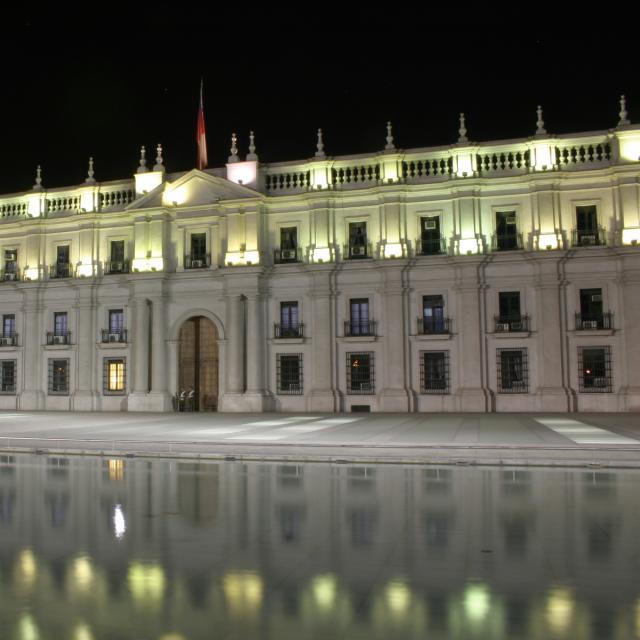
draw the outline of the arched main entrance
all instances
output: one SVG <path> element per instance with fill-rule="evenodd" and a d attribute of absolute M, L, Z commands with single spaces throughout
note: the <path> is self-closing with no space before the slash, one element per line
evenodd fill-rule
<path fill-rule="evenodd" d="M 213 322 L 203 316 L 193 316 L 184 322 L 179 332 L 178 373 L 178 392 L 188 395 L 192 391 L 193 398 L 190 409 L 197 411 L 216 411 L 218 403 L 218 334 L 217 329 Z"/>

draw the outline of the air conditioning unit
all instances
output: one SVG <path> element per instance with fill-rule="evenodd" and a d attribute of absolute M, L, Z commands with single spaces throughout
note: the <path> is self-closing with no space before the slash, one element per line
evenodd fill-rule
<path fill-rule="evenodd" d="M 294 249 L 283 249 L 281 252 L 281 259 L 284 260 L 295 260 L 296 258 L 296 250 Z"/>
<path fill-rule="evenodd" d="M 595 294 L 591 296 L 591 301 L 594 302 L 602 302 L 602 294 Z"/>
<path fill-rule="evenodd" d="M 515 214 L 514 214 L 507 216 L 506 221 L 505 219 L 506 224 L 511 225 L 515 225 L 516 223 L 516 218 Z"/>
<path fill-rule="evenodd" d="M 593 380 L 593 386 L 596 387 L 606 387 L 607 385 L 607 381 L 606 377 L 594 377 Z"/>
<path fill-rule="evenodd" d="M 436 220 L 426 220 L 424 224 L 424 229 L 427 230 L 434 230 L 438 227 L 437 226 Z"/>
<path fill-rule="evenodd" d="M 120 334 L 118 333 L 109 333 L 108 336 L 108 341 L 111 342 L 119 342 L 120 340 Z"/>
<path fill-rule="evenodd" d="M 595 320 L 583 320 L 582 323 L 582 328 L 585 329 L 597 329 L 598 327 L 598 322 Z"/>
<path fill-rule="evenodd" d="M 362 245 L 355 245 L 350 247 L 351 255 L 356 256 L 365 256 L 366 254 L 366 247 Z"/>
<path fill-rule="evenodd" d="M 522 322 L 520 321 L 515 321 L 510 323 L 511 332 L 512 331 L 521 331 L 522 329 Z"/>
<path fill-rule="evenodd" d="M 66 340 L 66 336 L 64 335 L 55 335 L 54 333 L 52 343 L 58 345 L 65 344 Z"/>
<path fill-rule="evenodd" d="M 9 346 L 13 345 L 14 339 L 13 337 L 5 336 L 7 337 L 2 336 L 4 337 L 0 337 L 0 345 L 3 346 Z"/>
<path fill-rule="evenodd" d="M 201 268 L 203 265 L 203 260 L 197 259 L 191 261 L 191 267 L 194 268 Z"/>
<path fill-rule="evenodd" d="M 360 385 L 360 390 L 363 391 L 372 391 L 372 384 L 369 382 L 361 382 Z"/>
<path fill-rule="evenodd" d="M 16 261 L 17 259 L 17 252 L 13 251 L 5 251 L 5 261 Z"/>
<path fill-rule="evenodd" d="M 496 331 L 501 332 L 509 332 L 510 330 L 510 325 L 507 321 L 503 323 L 501 322 L 496 324 Z"/>
<path fill-rule="evenodd" d="M 17 280 L 17 274 L 13 272 L 6 272 L 4 275 L 4 280 L 7 281 L 13 281 Z"/>
<path fill-rule="evenodd" d="M 588 234 L 590 235 L 581 235 L 580 237 L 580 241 L 582 245 L 595 245 L 596 241 L 596 236 L 594 235 Z"/>
<path fill-rule="evenodd" d="M 123 269 L 123 263 L 121 262 L 111 262 L 110 267 L 110 271 L 113 272 L 121 272 Z"/>

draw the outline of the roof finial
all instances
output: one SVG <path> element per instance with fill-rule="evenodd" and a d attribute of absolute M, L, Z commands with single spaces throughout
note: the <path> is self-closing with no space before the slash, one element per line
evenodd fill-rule
<path fill-rule="evenodd" d="M 136 173 L 145 173 L 149 171 L 148 167 L 146 166 L 147 162 L 146 157 L 146 150 L 144 144 L 141 148 L 140 155 L 139 166 Z"/>
<path fill-rule="evenodd" d="M 231 135 L 231 146 L 230 150 L 231 154 L 228 159 L 229 163 L 237 162 L 239 161 L 237 145 L 237 136 L 235 132 Z"/>
<path fill-rule="evenodd" d="M 38 165 L 36 171 L 36 176 L 35 183 L 33 186 L 33 190 L 41 190 L 43 189 L 42 182 L 42 172 L 41 165 Z"/>
<path fill-rule="evenodd" d="M 90 184 L 94 184 L 96 181 L 94 177 L 94 164 L 93 157 L 89 158 L 88 168 L 88 172 L 86 180 L 85 178 L 85 183 Z"/>
<path fill-rule="evenodd" d="M 249 160 L 258 160 L 258 157 L 255 152 L 256 151 L 254 131 L 250 131 L 249 138 L 249 146 L 248 148 L 249 152 L 245 159 Z"/>
<path fill-rule="evenodd" d="M 317 150 L 314 157 L 322 158 L 326 157 L 325 156 L 323 138 L 323 132 L 321 128 L 318 128 L 317 133 Z"/>
<path fill-rule="evenodd" d="M 387 132 L 385 149 L 390 150 L 395 149 L 395 146 L 393 142 L 394 140 L 392 133 L 392 126 L 391 121 L 387 121 Z"/>
<path fill-rule="evenodd" d="M 627 117 L 628 113 L 626 109 L 626 100 L 625 95 L 620 95 L 620 106 L 619 119 L 618 126 L 623 126 L 631 124 Z"/>
<path fill-rule="evenodd" d="M 538 105 L 537 110 L 537 126 L 536 135 L 543 135 L 547 133 L 546 129 L 544 128 L 543 111 L 541 105 Z"/>
<path fill-rule="evenodd" d="M 459 119 L 460 127 L 458 132 L 459 134 L 458 143 L 468 142 L 467 134 L 467 130 L 465 126 L 465 116 L 462 111 L 459 115 Z"/>
<path fill-rule="evenodd" d="M 156 149 L 157 153 L 156 160 L 155 158 L 156 163 L 153 168 L 153 171 L 163 171 L 166 169 L 163 165 L 162 149 L 162 145 L 158 144 Z"/>

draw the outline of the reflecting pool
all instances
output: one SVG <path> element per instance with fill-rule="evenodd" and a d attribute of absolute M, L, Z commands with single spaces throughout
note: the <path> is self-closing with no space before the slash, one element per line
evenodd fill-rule
<path fill-rule="evenodd" d="M 318 639 L 508 639 L 627 640 L 640 637 L 640 473 L 632 471 L 378 465 L 211 462 L 181 462 L 173 460 L 6 455 L 0 456 L 0 637 L 15 640 L 65 640 Z"/>

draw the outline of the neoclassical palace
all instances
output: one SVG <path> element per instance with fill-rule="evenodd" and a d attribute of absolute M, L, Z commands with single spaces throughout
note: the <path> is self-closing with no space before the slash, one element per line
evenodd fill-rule
<path fill-rule="evenodd" d="M 303 161 L 264 164 L 258 160 L 252 132 L 246 157 L 239 156 L 235 134 L 226 167 L 166 173 L 160 145 L 148 167 L 144 149 L 132 179 L 97 183 L 91 159 L 85 183 L 67 188 L 45 188 L 40 167 L 32 190 L 0 197 L 0 409 L 111 411 L 223 411 L 342 412 L 640 411 L 640 126 L 630 125 L 622 98 L 619 121 L 613 129 L 564 135 L 547 134 L 540 107 L 532 137 L 481 143 L 469 142 L 462 113 L 457 143 L 443 147 L 398 149 L 389 124 L 378 153 L 336 157 L 326 155 L 320 130 L 314 155 Z"/>

